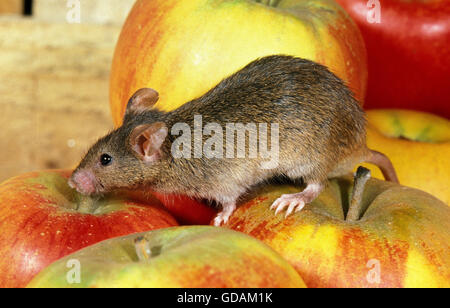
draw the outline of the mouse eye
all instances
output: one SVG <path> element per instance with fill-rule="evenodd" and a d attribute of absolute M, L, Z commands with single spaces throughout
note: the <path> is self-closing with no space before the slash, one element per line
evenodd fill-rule
<path fill-rule="evenodd" d="M 106 154 L 102 154 L 100 158 L 100 163 L 101 161 L 102 166 L 106 166 L 110 165 L 113 159 L 110 155 Z"/>

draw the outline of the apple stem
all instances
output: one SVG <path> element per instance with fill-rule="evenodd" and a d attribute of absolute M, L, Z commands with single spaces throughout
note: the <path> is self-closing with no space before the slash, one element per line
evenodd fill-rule
<path fill-rule="evenodd" d="M 262 4 L 267 5 L 271 7 L 277 7 L 280 1 L 281 0 L 254 0 L 257 2 Z"/>
<path fill-rule="evenodd" d="M 371 171 L 361 166 L 357 170 L 354 179 L 354 184 L 353 188 L 352 197 L 347 215 L 346 221 L 353 222 L 358 221 L 360 218 L 362 209 L 362 199 L 366 183 L 371 178 Z"/>
<path fill-rule="evenodd" d="M 81 195 L 81 197 L 79 198 L 77 211 L 84 214 L 93 214 L 95 211 L 97 207 L 95 205 L 96 202 L 90 197 Z"/>
<path fill-rule="evenodd" d="M 147 240 L 143 237 L 137 237 L 134 242 L 136 253 L 138 257 L 138 258 L 141 262 L 150 260 L 151 256 L 152 258 L 152 253 L 149 244 L 148 240 Z"/>

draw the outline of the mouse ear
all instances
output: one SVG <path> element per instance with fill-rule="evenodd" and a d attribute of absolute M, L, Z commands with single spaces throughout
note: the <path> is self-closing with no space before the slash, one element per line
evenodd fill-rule
<path fill-rule="evenodd" d="M 142 88 L 135 92 L 128 102 L 126 113 L 127 114 L 131 112 L 141 112 L 151 108 L 155 105 L 159 98 L 159 94 L 156 90 L 149 88 Z"/>
<path fill-rule="evenodd" d="M 165 124 L 161 122 L 157 122 L 157 123 L 141 125 L 135 128 L 132 132 L 130 136 L 129 141 L 131 148 L 137 155 L 137 157 L 146 162 L 153 162 L 159 160 L 161 157 L 161 147 L 165 140 L 168 134 L 168 129 Z"/>

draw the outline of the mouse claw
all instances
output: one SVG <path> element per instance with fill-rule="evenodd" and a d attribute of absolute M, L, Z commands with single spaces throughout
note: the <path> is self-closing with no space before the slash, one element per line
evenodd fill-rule
<path fill-rule="evenodd" d="M 233 213 L 235 209 L 236 208 L 235 203 L 230 203 L 224 205 L 222 212 L 219 213 L 214 220 L 214 226 L 219 226 L 228 222 L 230 217 Z"/>
<path fill-rule="evenodd" d="M 223 214 L 225 213 L 220 213 L 214 220 L 214 226 L 216 226 L 218 227 L 222 225 L 227 223 L 229 219 L 229 215 Z"/>
<path fill-rule="evenodd" d="M 287 217 L 291 215 L 294 211 L 297 212 L 304 208 L 304 207 L 306 203 L 301 193 L 297 194 L 289 194 L 283 195 L 279 198 L 272 204 L 271 209 L 276 209 L 275 214 L 276 215 L 282 211 L 286 208 L 288 208 L 285 217 Z"/>
<path fill-rule="evenodd" d="M 289 217 L 294 211 L 294 209 L 296 213 L 297 212 L 301 211 L 304 207 L 305 206 L 305 202 L 302 200 L 296 200 L 292 202 L 291 203 L 286 213 L 285 218 Z"/>
<path fill-rule="evenodd" d="M 285 200 L 284 200 L 280 198 L 279 202 L 277 202 L 276 208 L 275 215 L 277 215 L 282 211 L 288 206 L 289 206 L 289 201 Z"/>
<path fill-rule="evenodd" d="M 324 185 L 320 183 L 313 183 L 308 185 L 302 192 L 294 194 L 284 194 L 279 198 L 272 204 L 271 209 L 276 209 L 275 215 L 276 214 L 288 207 L 285 217 L 289 217 L 292 213 L 301 211 L 305 206 L 307 204 L 312 202 L 320 193 L 323 189 Z"/>
<path fill-rule="evenodd" d="M 222 223 L 226 223 L 226 219 L 225 219 L 219 214 L 214 220 L 214 226 L 218 227 L 222 225 Z"/>

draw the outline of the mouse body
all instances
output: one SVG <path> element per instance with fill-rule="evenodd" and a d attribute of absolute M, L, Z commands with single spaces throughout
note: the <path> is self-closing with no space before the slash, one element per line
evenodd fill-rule
<path fill-rule="evenodd" d="M 100 139 L 88 152 L 74 172 L 68 183 L 83 194 L 102 194 L 118 189 L 149 189 L 163 193 L 180 194 L 217 201 L 224 208 L 215 219 L 215 226 L 226 222 L 235 209 L 237 200 L 253 186 L 276 176 L 285 176 L 294 180 L 301 179 L 307 186 L 301 193 L 280 196 L 271 206 L 278 213 L 286 209 L 286 215 L 300 210 L 318 196 L 327 183 L 327 179 L 349 173 L 359 163 L 370 162 L 379 166 L 387 180 L 398 182 L 394 169 L 388 158 L 382 154 L 368 149 L 366 145 L 365 114 L 348 87 L 336 76 L 325 67 L 311 61 L 290 56 L 276 55 L 256 60 L 222 81 L 215 87 L 202 96 L 189 102 L 170 112 L 160 111 L 154 107 L 159 97 L 155 90 L 146 88 L 136 92 L 129 101 L 122 126 Z"/>

